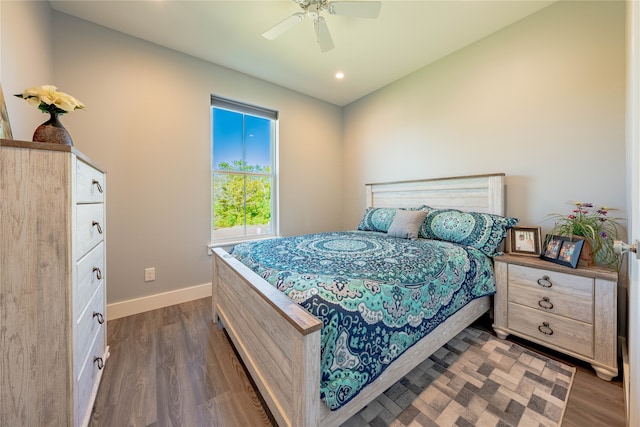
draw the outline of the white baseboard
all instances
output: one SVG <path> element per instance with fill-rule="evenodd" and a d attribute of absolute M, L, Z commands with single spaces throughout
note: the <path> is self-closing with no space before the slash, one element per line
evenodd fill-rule
<path fill-rule="evenodd" d="M 107 320 L 112 320 L 148 311 L 173 305 L 211 296 L 212 292 L 211 283 L 210 283 L 190 287 L 129 300 L 115 303 L 107 305 Z"/>

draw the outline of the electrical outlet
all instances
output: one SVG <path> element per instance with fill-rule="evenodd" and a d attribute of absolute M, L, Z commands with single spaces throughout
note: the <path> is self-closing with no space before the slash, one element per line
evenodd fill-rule
<path fill-rule="evenodd" d="M 154 281 L 155 279 L 155 268 L 146 268 L 144 278 L 145 282 Z"/>

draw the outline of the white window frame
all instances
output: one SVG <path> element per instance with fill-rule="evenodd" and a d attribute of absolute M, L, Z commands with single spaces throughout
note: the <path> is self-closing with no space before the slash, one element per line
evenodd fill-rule
<path fill-rule="evenodd" d="M 208 249 L 216 247 L 229 247 L 241 242 L 267 239 L 279 236 L 278 195 L 278 112 L 273 110 L 225 98 L 211 94 L 210 117 L 211 124 L 210 133 L 210 179 L 209 183 L 210 187 L 210 220 L 211 242 Z M 213 202 L 214 198 L 213 191 L 214 166 L 213 161 L 213 149 L 214 145 L 213 134 L 214 125 L 212 117 L 214 108 L 224 109 L 235 112 L 268 119 L 272 121 L 271 164 L 271 233 L 247 236 L 237 236 L 230 238 L 214 238 L 213 207 Z M 250 176 L 256 176 L 256 173 L 239 171 L 232 173 Z"/>

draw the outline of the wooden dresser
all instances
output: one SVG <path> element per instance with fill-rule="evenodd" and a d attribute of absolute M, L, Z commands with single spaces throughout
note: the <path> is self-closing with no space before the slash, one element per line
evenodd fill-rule
<path fill-rule="evenodd" d="M 106 189 L 105 172 L 77 150 L 67 145 L 0 140 L 0 381 L 0 426 L 87 426 L 107 356 L 105 306 L 106 300 L 105 199 Z"/>
<path fill-rule="evenodd" d="M 617 355 L 617 272 L 608 268 L 594 267 L 572 269 L 537 258 L 525 256 L 506 255 L 494 258 L 497 290 L 494 300 L 494 330 L 502 340 L 510 333 L 591 363 L 598 377 L 609 381 L 618 374 Z"/>

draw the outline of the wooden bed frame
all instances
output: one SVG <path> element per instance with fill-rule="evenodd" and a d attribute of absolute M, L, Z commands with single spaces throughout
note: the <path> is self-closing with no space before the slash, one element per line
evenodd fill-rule
<path fill-rule="evenodd" d="M 213 251 L 213 270 L 212 299 L 213 321 L 225 328 L 274 418 L 280 426 L 302 427 L 337 426 L 347 420 L 483 314 L 489 310 L 491 301 L 489 296 L 474 300 L 405 352 L 384 371 L 380 377 L 366 387 L 347 404 L 332 412 L 320 398 L 320 334 L 322 322 L 290 299 L 222 249 L 218 248 Z M 435 208 L 448 208 L 504 215 L 504 174 L 485 175 L 366 185 L 366 207 L 410 207 L 425 204 Z"/>

